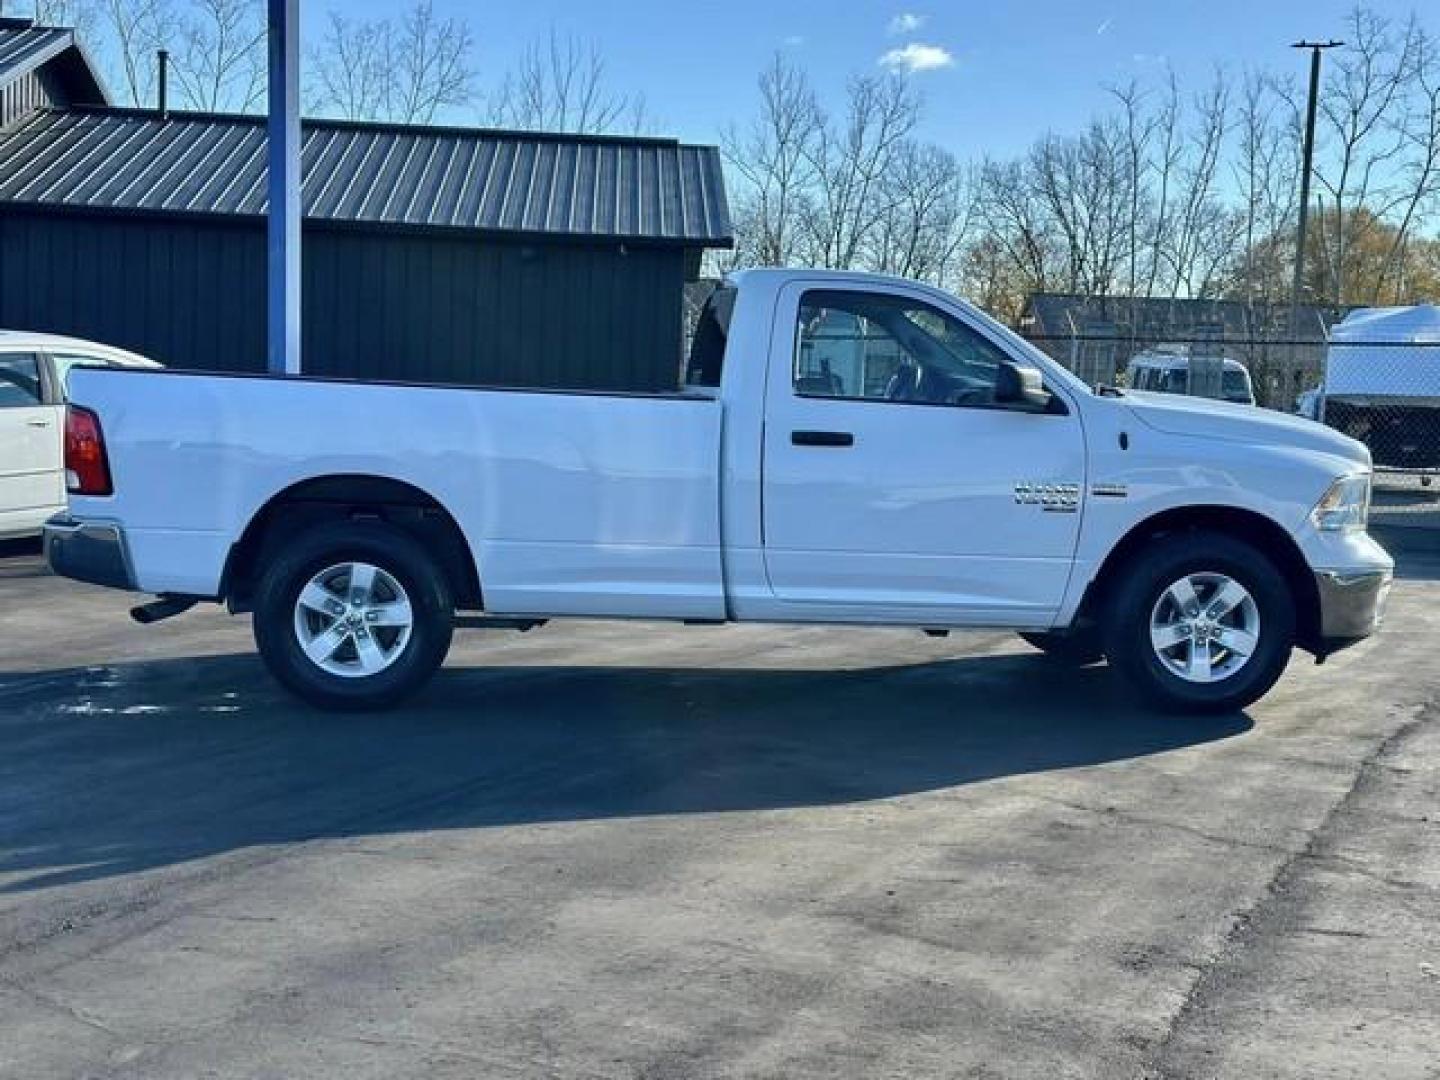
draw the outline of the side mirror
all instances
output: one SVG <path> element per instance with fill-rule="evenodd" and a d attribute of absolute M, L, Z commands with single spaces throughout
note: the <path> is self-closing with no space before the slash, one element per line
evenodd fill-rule
<path fill-rule="evenodd" d="M 997 370 L 994 399 L 997 404 L 1017 406 L 1027 410 L 1044 411 L 1050 406 L 1051 395 L 1044 387 L 1042 374 L 1039 369 L 1007 361 L 1002 363 Z"/>

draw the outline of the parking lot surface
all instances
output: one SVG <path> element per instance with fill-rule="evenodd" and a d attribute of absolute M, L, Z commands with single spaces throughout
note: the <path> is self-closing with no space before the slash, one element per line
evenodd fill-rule
<path fill-rule="evenodd" d="M 461 634 L 443 676 L 413 705 L 387 715 L 331 716 L 300 708 L 272 685 L 251 650 L 248 623 L 210 609 L 147 629 L 128 621 L 125 597 L 49 578 L 32 553 L 8 551 L 0 572 L 0 1077 L 235 1077 L 1440 1077 L 1440 557 L 1433 533 L 1394 529 L 1402 569 L 1385 634 L 1316 668 L 1300 653 L 1273 694 L 1244 715 L 1196 722 L 1139 712 L 1102 668 L 1066 671 L 1004 634 L 929 639 L 913 632 L 576 623 L 519 635 Z"/>

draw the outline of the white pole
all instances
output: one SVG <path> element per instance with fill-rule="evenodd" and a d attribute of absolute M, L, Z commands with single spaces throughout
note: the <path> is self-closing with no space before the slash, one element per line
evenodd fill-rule
<path fill-rule="evenodd" d="M 299 0 L 268 0 L 268 47 L 269 69 L 267 262 L 268 370 L 273 374 L 300 374 L 301 369 L 301 143 L 299 89 Z"/>

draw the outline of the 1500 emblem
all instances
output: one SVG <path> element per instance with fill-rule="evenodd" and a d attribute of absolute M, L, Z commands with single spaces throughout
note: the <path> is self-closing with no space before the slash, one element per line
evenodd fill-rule
<path fill-rule="evenodd" d="M 1014 484 L 1015 503 L 1025 505 L 1037 505 L 1046 511 L 1074 513 L 1078 511 L 1080 498 L 1080 485 L 1075 483 L 1022 482 Z"/>

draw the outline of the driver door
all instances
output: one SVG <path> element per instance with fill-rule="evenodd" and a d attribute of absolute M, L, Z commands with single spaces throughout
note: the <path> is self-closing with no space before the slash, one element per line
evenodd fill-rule
<path fill-rule="evenodd" d="M 48 398 L 40 355 L 30 352 L 0 352 L 0 536 L 38 531 L 43 522 L 65 503 L 62 439 L 63 418 Z"/>
<path fill-rule="evenodd" d="M 899 286 L 840 289 L 795 283 L 783 290 L 774 327 L 767 386 L 763 488 L 765 562 L 772 590 L 783 608 L 808 619 L 1046 626 L 1063 601 L 1078 533 L 1085 478 L 1084 440 L 1078 417 L 1062 397 L 1049 412 L 1026 411 L 993 403 L 995 371 L 1011 355 L 961 316 Z"/>

